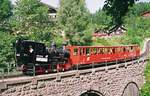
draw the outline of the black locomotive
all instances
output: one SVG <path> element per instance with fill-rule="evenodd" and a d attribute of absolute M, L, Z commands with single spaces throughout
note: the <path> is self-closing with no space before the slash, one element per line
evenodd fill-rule
<path fill-rule="evenodd" d="M 65 49 L 65 45 L 62 46 L 62 48 L 57 48 L 55 44 L 53 42 L 50 48 L 47 48 L 45 45 L 45 44 L 37 42 L 26 40 L 19 40 L 17 41 L 16 42 L 16 59 L 18 66 L 19 67 L 20 67 L 24 74 L 33 74 L 35 72 L 36 74 L 40 74 L 52 72 L 56 72 L 57 66 L 57 64 L 63 64 L 67 62 L 70 55 L 68 51 Z"/>

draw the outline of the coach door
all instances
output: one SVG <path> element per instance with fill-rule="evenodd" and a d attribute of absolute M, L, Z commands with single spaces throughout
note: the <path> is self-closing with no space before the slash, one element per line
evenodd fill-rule
<path fill-rule="evenodd" d="M 85 64 L 86 60 L 86 48 L 84 47 L 80 47 L 79 50 L 79 63 L 81 64 Z"/>
<path fill-rule="evenodd" d="M 91 63 L 91 48 L 89 47 L 85 48 L 84 47 L 84 52 L 83 59 L 85 64 L 87 64 Z"/>
<path fill-rule="evenodd" d="M 72 63 L 75 64 L 79 64 L 80 63 L 79 58 L 80 56 L 79 51 L 80 51 L 78 47 L 74 47 L 73 50 L 72 59 Z"/>

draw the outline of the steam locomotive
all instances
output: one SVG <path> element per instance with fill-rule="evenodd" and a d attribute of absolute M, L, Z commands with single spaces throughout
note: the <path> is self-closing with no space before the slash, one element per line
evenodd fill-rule
<path fill-rule="evenodd" d="M 48 48 L 42 43 L 26 40 L 18 40 L 16 43 L 16 57 L 17 65 L 20 67 L 24 74 L 35 74 L 33 73 L 38 74 L 50 73 L 58 71 L 63 71 L 70 70 L 74 69 L 78 67 L 79 68 L 93 66 L 98 66 L 104 64 L 105 62 L 112 63 L 128 60 L 130 60 L 137 59 L 140 55 L 140 50 L 139 46 L 135 45 L 123 46 L 108 46 L 104 47 L 100 46 L 69 46 L 63 45 L 62 48 L 57 48 L 55 44 L 53 42 L 50 48 Z"/>
<path fill-rule="evenodd" d="M 34 71 L 36 71 L 37 74 L 47 73 L 51 72 L 55 72 L 57 68 L 57 64 L 64 64 L 69 61 L 68 60 L 68 59 L 70 55 L 68 51 L 62 48 L 57 49 L 55 44 L 52 44 L 51 48 L 48 48 L 42 43 L 26 40 L 18 40 L 16 43 L 16 59 L 18 67 L 21 67 L 21 71 L 22 70 L 24 74 L 33 74 Z M 35 66 L 35 69 L 34 68 Z"/>

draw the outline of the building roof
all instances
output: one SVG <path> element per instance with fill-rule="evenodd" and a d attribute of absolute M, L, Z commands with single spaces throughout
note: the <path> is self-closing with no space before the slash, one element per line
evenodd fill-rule
<path fill-rule="evenodd" d="M 58 8 L 48 4 L 43 2 L 41 2 L 42 4 L 48 6 L 50 14 L 51 13 L 57 13 Z"/>
<path fill-rule="evenodd" d="M 150 17 L 150 11 L 145 11 L 147 12 L 143 12 L 141 15 L 141 16 L 146 17 Z"/>
<path fill-rule="evenodd" d="M 57 10 L 58 8 L 46 3 L 42 2 L 40 3 L 42 3 L 50 8 Z"/>

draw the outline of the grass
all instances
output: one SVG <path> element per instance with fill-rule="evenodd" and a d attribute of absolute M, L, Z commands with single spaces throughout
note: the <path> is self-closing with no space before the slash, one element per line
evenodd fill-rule
<path fill-rule="evenodd" d="M 145 70 L 144 71 L 145 81 L 146 81 L 144 85 L 141 90 L 141 96 L 150 96 L 150 61 L 149 61 L 146 66 Z"/>

